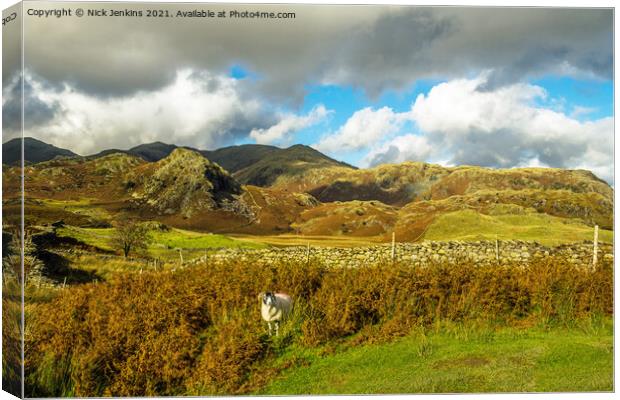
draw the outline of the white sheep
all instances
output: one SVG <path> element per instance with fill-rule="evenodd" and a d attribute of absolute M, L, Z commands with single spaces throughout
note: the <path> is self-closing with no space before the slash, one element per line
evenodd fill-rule
<path fill-rule="evenodd" d="M 261 302 L 261 317 L 268 323 L 269 333 L 270 337 L 272 334 L 272 323 L 274 323 L 276 336 L 279 336 L 279 324 L 289 316 L 293 305 L 291 297 L 288 295 L 283 293 L 261 292 L 258 297 Z"/>

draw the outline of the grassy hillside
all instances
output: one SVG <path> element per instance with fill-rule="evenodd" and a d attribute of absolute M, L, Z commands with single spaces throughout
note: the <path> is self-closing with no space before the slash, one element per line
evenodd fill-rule
<path fill-rule="evenodd" d="M 377 201 L 352 201 L 344 202 L 325 203 L 313 208 L 303 211 L 292 227 L 296 232 L 306 235 L 329 235 L 338 236 L 342 235 L 371 237 L 383 235 L 390 232 L 397 219 L 397 209 Z"/>
<path fill-rule="evenodd" d="M 604 325 L 592 330 L 554 328 L 550 329 L 533 328 L 527 329 L 480 327 L 475 328 L 457 324 L 449 324 L 437 331 L 417 332 L 392 343 L 356 347 L 337 354 L 321 355 L 320 351 L 289 350 L 278 362 L 296 364 L 258 393 L 263 395 L 356 394 L 524 392 L 613 391 L 613 335 L 612 320 L 607 320 Z"/>
<path fill-rule="evenodd" d="M 217 163 L 229 172 L 234 173 L 240 170 L 248 167 L 266 158 L 271 156 L 276 153 L 284 150 L 274 146 L 255 144 L 246 144 L 244 145 L 226 147 L 211 151 L 204 150 L 200 152 L 211 161 Z"/>
<path fill-rule="evenodd" d="M 544 245 L 551 246 L 566 243 L 593 239 L 594 228 L 584 224 L 579 220 L 555 217 L 544 214 L 532 213 L 520 214 L 486 215 L 478 213 L 472 210 L 462 210 L 439 215 L 428 227 L 422 238 L 426 240 L 462 240 L 466 241 L 477 240 L 517 240 L 536 241 Z M 604 242 L 613 243 L 613 231 L 599 230 L 599 240 Z"/>
<path fill-rule="evenodd" d="M 285 149 L 271 153 L 266 157 L 255 163 L 234 173 L 234 177 L 242 183 L 257 186 L 269 186 L 281 179 L 302 179 L 308 171 L 322 170 L 334 167 L 342 168 L 350 170 L 354 170 L 355 168 L 347 164 L 332 159 L 308 146 L 300 145 L 295 145 Z"/>

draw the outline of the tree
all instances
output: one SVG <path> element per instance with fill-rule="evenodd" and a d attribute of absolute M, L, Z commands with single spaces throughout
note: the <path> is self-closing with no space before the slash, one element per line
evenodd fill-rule
<path fill-rule="evenodd" d="M 116 230 L 113 239 L 113 246 L 121 249 L 126 258 L 132 250 L 145 250 L 150 242 L 151 240 L 147 226 L 144 225 L 133 220 L 126 220 L 121 222 L 116 226 Z"/>

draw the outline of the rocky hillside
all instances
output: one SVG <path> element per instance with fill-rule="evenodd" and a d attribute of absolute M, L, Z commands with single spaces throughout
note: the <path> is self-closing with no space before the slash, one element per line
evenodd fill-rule
<path fill-rule="evenodd" d="M 95 159 L 87 159 L 80 157 L 65 159 L 56 159 L 31 165 L 25 167 L 24 182 L 28 196 L 39 198 L 65 200 L 71 199 L 75 200 L 86 197 L 93 198 L 100 198 L 108 200 L 119 200 L 127 196 L 123 184 L 128 173 L 145 162 L 139 158 L 131 155 L 119 153 L 114 153 Z M 19 170 L 12 169 L 3 174 L 3 182 L 8 187 L 19 187 Z"/>
<path fill-rule="evenodd" d="M 401 206 L 413 201 L 442 199 L 455 195 L 466 195 L 475 193 L 481 190 L 494 190 L 498 191 L 531 189 L 542 190 L 566 190 L 576 193 L 597 193 L 609 199 L 613 198 L 613 191 L 607 183 L 599 179 L 589 171 L 546 168 L 519 168 L 506 170 L 467 166 L 459 167 L 444 167 L 437 165 L 419 162 L 406 162 L 399 164 L 384 164 L 374 168 L 357 170 L 337 167 L 308 170 L 306 174 L 281 176 L 272 182 L 272 187 L 312 193 L 319 201 L 377 200 L 389 204 Z"/>
<path fill-rule="evenodd" d="M 368 169 L 357 169 L 323 155 L 310 147 L 299 145 L 284 149 L 269 146 L 247 145 L 230 147 L 211 152 L 200 151 L 161 143 L 153 143 L 122 152 L 104 152 L 101 156 L 58 158 L 26 166 L 27 211 L 48 219 L 53 216 L 75 221 L 92 221 L 123 213 L 130 213 L 145 219 L 157 219 L 172 226 L 221 232 L 258 234 L 293 233 L 308 235 L 337 235 L 367 237 L 388 241 L 393 231 L 403 240 L 418 240 L 430 232 L 441 237 L 452 220 L 478 227 L 485 237 L 492 237 L 501 229 L 532 237 L 541 237 L 545 225 L 561 228 L 560 223 L 564 219 L 574 227 L 563 233 L 568 237 L 577 231 L 582 238 L 595 223 L 604 229 L 613 229 L 613 188 L 588 171 L 541 168 L 522 168 L 502 170 L 468 166 L 448 167 L 418 162 L 382 165 Z M 5 167 L 3 174 L 5 206 L 15 203 L 20 188 L 19 169 Z M 74 215 L 62 202 L 104 208 L 105 212 L 86 211 L 84 215 Z M 219 160 L 234 172 L 209 159 L 205 153 Z M 462 232 L 461 236 L 476 235 L 476 232 Z M 516 215 L 520 220 L 509 220 Z"/>
<path fill-rule="evenodd" d="M 401 164 L 388 164 L 369 169 L 354 170 L 341 167 L 316 168 L 308 170 L 302 175 L 281 175 L 272 183 L 271 188 L 300 192 L 307 192 L 323 203 L 342 202 L 339 207 L 348 207 L 348 201 L 375 201 L 402 208 L 401 214 L 411 214 L 416 224 L 424 226 L 438 213 L 472 208 L 487 214 L 494 204 L 509 204 L 564 218 L 578 218 L 587 224 L 598 224 L 608 229 L 613 227 L 613 191 L 609 185 L 588 171 L 545 168 L 522 168 L 501 170 L 468 166 L 448 168 L 436 165 L 417 162 L 406 162 Z"/>
<path fill-rule="evenodd" d="M 227 171 L 218 165 L 211 162 L 196 151 L 180 148 L 176 148 L 166 157 L 156 162 L 146 164 L 132 171 L 128 178 L 128 187 L 132 190 L 131 195 L 138 206 L 154 210 L 159 214 L 180 214 L 187 218 L 202 211 L 223 208 L 233 210 L 241 205 L 238 200 L 238 196 L 242 193 L 242 188 L 230 175 Z"/>

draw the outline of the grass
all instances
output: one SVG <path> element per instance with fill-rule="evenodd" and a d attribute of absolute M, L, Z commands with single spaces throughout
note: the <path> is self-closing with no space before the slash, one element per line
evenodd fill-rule
<path fill-rule="evenodd" d="M 271 395 L 332 394 L 516 392 L 613 391 L 613 331 L 610 319 L 602 328 L 589 332 L 578 329 L 505 328 L 497 331 L 491 330 L 470 331 L 470 335 L 465 336 L 457 330 L 443 329 L 438 333 L 423 333 L 419 331 L 392 343 L 354 347 L 338 354 L 321 356 L 319 351 L 304 353 L 304 366 L 288 369 L 277 379 L 256 394 Z M 294 357 L 290 351 L 283 359 Z"/>
<path fill-rule="evenodd" d="M 382 243 L 379 237 L 362 237 L 340 236 L 318 235 L 296 235 L 292 234 L 272 235 L 243 235 L 237 234 L 229 236 L 240 241 L 248 241 L 254 243 L 260 243 L 265 245 L 282 246 L 306 246 L 309 242 L 312 247 L 347 247 L 370 246 Z"/>
<path fill-rule="evenodd" d="M 168 231 L 155 231 L 151 233 L 154 243 L 171 248 L 196 249 L 213 248 L 258 248 L 266 246 L 249 241 L 241 241 L 222 235 L 217 234 L 193 232 L 192 231 L 173 228 Z"/>
<path fill-rule="evenodd" d="M 184 256 L 186 260 L 201 256 L 207 249 L 228 248 L 261 248 L 265 245 L 247 240 L 242 241 L 231 238 L 224 235 L 194 232 L 186 230 L 172 228 L 166 231 L 151 230 L 150 234 L 153 239 L 147 250 L 148 256 L 166 259 L 179 258 L 178 249 L 184 250 Z M 111 240 L 115 232 L 114 228 L 80 228 L 72 226 L 66 226 L 57 230 L 58 236 L 71 237 L 84 243 L 106 251 L 118 250 L 111 246 Z"/>
<path fill-rule="evenodd" d="M 46 206 L 71 212 L 75 214 L 88 216 L 96 219 L 106 221 L 110 219 L 110 214 L 102 207 L 93 204 L 97 200 L 82 198 L 78 200 L 65 200 L 43 199 L 36 199 Z"/>
<path fill-rule="evenodd" d="M 536 241 L 544 245 L 551 246 L 567 243 L 593 239 L 594 229 L 576 220 L 554 217 L 546 214 L 528 213 L 521 215 L 483 215 L 471 210 L 465 210 L 443 214 L 435 219 L 426 232 L 423 239 L 430 240 L 493 240 L 497 238 L 501 240 L 517 240 Z M 599 241 L 613 243 L 613 231 L 599 229 Z"/>

